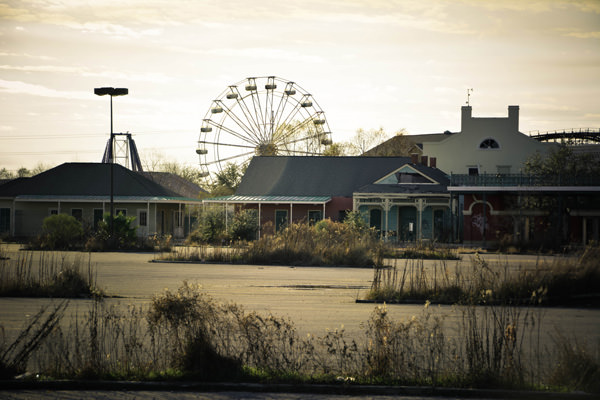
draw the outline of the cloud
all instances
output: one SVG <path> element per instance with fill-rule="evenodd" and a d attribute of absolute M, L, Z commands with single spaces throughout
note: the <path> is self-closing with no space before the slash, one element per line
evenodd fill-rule
<path fill-rule="evenodd" d="M 6 70 L 28 72 L 62 73 L 71 74 L 87 77 L 98 77 L 124 80 L 138 82 L 167 83 L 173 80 L 172 78 L 162 73 L 144 73 L 115 71 L 111 70 L 99 71 L 91 71 L 87 68 L 83 67 L 58 66 L 54 65 L 24 66 L 0 65 L 0 70 Z"/>
<path fill-rule="evenodd" d="M 567 32 L 563 34 L 565 36 L 578 38 L 583 39 L 600 39 L 600 31 L 586 32 L 576 31 L 578 32 Z"/>
<path fill-rule="evenodd" d="M 90 99 L 90 93 L 86 92 L 60 91 L 43 86 L 28 83 L 20 81 L 9 81 L 0 79 L 0 92 L 11 94 L 20 94 L 44 97 L 74 99 Z"/>
<path fill-rule="evenodd" d="M 16 53 L 0 52 L 0 57 L 22 57 L 26 58 L 43 60 L 47 61 L 54 60 L 57 58 L 53 57 L 46 56 L 27 54 L 29 53 Z"/>

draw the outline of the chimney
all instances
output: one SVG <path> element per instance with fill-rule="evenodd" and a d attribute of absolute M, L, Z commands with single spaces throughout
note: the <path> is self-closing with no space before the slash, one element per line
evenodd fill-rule
<path fill-rule="evenodd" d="M 430 157 L 429 162 L 430 164 L 428 165 L 432 168 L 437 168 L 436 165 L 436 157 Z"/>
<path fill-rule="evenodd" d="M 421 164 L 425 166 L 429 165 L 428 164 L 428 156 L 422 156 L 421 160 Z"/>
<path fill-rule="evenodd" d="M 509 124 L 510 128 L 516 132 L 520 131 L 519 130 L 519 106 L 515 105 L 511 105 L 513 106 L 508 106 L 508 114 Z"/>
<path fill-rule="evenodd" d="M 470 106 L 462 106 L 461 113 L 461 131 L 464 131 L 466 126 L 469 124 L 472 117 L 472 107 Z"/>
<path fill-rule="evenodd" d="M 412 164 L 416 164 L 418 163 L 419 155 L 415 153 L 413 154 L 411 154 L 411 162 Z"/>

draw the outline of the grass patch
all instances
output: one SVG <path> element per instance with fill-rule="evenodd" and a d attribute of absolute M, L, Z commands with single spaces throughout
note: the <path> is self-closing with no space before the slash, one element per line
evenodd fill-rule
<path fill-rule="evenodd" d="M 382 264 L 382 257 L 385 252 L 385 245 L 376 237 L 375 230 L 358 228 L 349 224 L 323 220 L 314 225 L 303 223 L 291 225 L 276 235 L 263 235 L 260 239 L 250 242 L 241 242 L 228 248 L 200 246 L 183 249 L 177 249 L 169 253 L 162 253 L 155 259 L 169 261 L 196 261 L 255 264 L 264 265 L 295 265 L 316 266 L 327 265 L 356 266 L 360 267 L 378 265 Z"/>
<path fill-rule="evenodd" d="M 437 260 L 460 260 L 457 250 L 448 246 L 439 245 L 434 242 L 427 242 L 419 241 L 410 246 L 403 248 L 389 249 L 385 254 L 385 258 L 410 259 Z"/>
<path fill-rule="evenodd" d="M 457 264 L 453 269 L 445 260 L 426 266 L 423 260 L 405 260 L 404 264 L 394 259 L 392 266 L 375 268 L 372 286 L 366 298 L 370 300 L 393 302 L 420 301 L 428 301 L 451 304 L 480 304 L 543 305 L 555 306 L 559 305 L 600 306 L 600 265 L 597 261 L 600 256 L 600 247 L 587 247 L 583 254 L 577 258 L 558 258 L 552 263 L 538 261 L 533 269 L 514 268 L 507 261 L 492 265 L 477 255 L 470 266 L 460 269 Z"/>
<path fill-rule="evenodd" d="M 65 298 L 80 298 L 101 297 L 105 295 L 96 285 L 96 274 L 91 262 L 91 254 L 88 258 L 87 263 L 83 260 L 83 256 L 78 254 L 74 256 L 68 253 L 46 252 L 35 253 L 31 252 L 19 252 L 16 258 L 0 258 L 0 296 L 7 297 L 42 297 Z"/>

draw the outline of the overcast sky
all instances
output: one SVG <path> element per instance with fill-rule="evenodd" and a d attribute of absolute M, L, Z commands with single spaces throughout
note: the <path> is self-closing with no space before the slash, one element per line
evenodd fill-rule
<path fill-rule="evenodd" d="M 11 170 L 43 164 L 52 166 L 71 161 L 100 161 L 110 130 L 109 98 L 94 96 L 93 89 L 100 86 L 127 87 L 130 95 L 114 98 L 114 132 L 132 132 L 142 159 L 163 158 L 193 166 L 199 163 L 195 151 L 202 119 L 216 97 L 228 86 L 251 76 L 275 76 L 294 81 L 313 95 L 327 117 L 334 141 L 348 140 L 358 128 L 382 128 L 391 133 L 405 128 L 410 135 L 460 130 L 460 108 L 467 100 L 467 88 L 474 88 L 470 100 L 474 117 L 507 116 L 507 105 L 520 105 L 520 128 L 522 132 L 585 127 L 600 128 L 600 1 L 506 0 L 327 1 L 129 0 L 0 0 L 0 166 Z"/>

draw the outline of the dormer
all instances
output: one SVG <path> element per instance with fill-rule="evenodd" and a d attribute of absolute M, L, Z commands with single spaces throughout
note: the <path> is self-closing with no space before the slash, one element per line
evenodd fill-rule
<path fill-rule="evenodd" d="M 405 164 L 405 165 L 376 181 L 375 184 L 397 185 L 408 184 L 414 185 L 417 184 L 439 184 L 437 182 L 409 164 Z"/>

